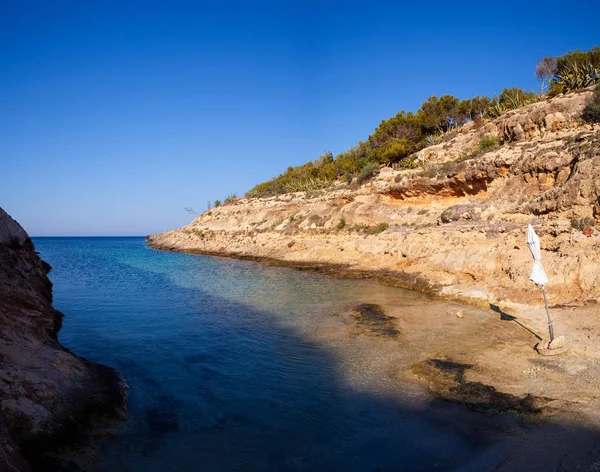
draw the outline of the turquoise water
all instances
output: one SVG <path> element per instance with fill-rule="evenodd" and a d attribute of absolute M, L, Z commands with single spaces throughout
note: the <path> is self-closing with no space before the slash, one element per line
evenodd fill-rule
<path fill-rule="evenodd" d="M 393 374 L 400 356 L 397 342 L 349 335 L 336 313 L 354 303 L 386 300 L 426 310 L 427 302 L 420 294 L 382 286 L 370 281 L 333 279 L 325 276 L 228 259 L 162 252 L 147 248 L 142 238 L 33 238 L 41 257 L 51 264 L 55 307 L 66 314 L 59 340 L 76 353 L 119 369 L 130 387 L 128 400 L 130 418 L 117 436 L 102 445 L 97 471 L 337 471 L 453 470 L 467 464 L 485 445 L 479 433 L 471 431 L 472 414 L 452 405 L 433 402 L 412 386 L 401 386 Z"/>

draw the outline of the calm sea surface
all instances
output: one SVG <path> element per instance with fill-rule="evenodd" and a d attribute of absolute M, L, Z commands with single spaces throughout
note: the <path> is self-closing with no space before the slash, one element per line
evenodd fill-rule
<path fill-rule="evenodd" d="M 472 414 L 452 405 L 433 403 L 417 386 L 404 386 L 393 378 L 399 362 L 398 342 L 348 334 L 336 312 L 354 303 L 391 300 L 410 309 L 427 310 L 427 300 L 417 293 L 386 287 L 370 281 L 333 279 L 320 275 L 228 259 L 162 252 L 147 248 L 142 238 L 33 238 L 37 249 L 53 269 L 49 275 L 54 284 L 54 305 L 66 315 L 59 340 L 76 353 L 118 369 L 128 381 L 130 418 L 118 435 L 102 445 L 98 471 L 345 471 L 454 470 L 466 465 L 484 448 L 469 425 Z"/>

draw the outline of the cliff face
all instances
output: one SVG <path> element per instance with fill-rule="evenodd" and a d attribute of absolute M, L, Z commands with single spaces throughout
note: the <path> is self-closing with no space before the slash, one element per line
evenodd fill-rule
<path fill-rule="evenodd" d="M 508 113 L 478 129 L 465 128 L 452 139 L 421 151 L 426 164 L 419 170 L 382 169 L 374 179 L 360 187 L 340 183 L 331 190 L 312 194 L 298 193 L 260 199 L 238 199 L 234 203 L 208 211 L 183 228 L 149 236 L 151 246 L 162 249 L 261 259 L 297 266 L 312 266 L 347 275 L 375 275 L 402 286 L 437 292 L 444 296 L 464 298 L 483 303 L 531 304 L 539 302 L 539 290 L 528 279 L 533 261 L 525 243 L 527 224 L 532 223 L 541 238 L 543 263 L 550 279 L 549 292 L 551 304 L 578 304 L 597 301 L 600 295 L 600 238 L 593 226 L 600 223 L 600 128 L 582 124 L 580 118 L 584 106 L 593 94 L 589 91 L 537 103 Z M 480 150 L 483 136 L 497 136 L 502 144 L 494 149 Z"/>
<path fill-rule="evenodd" d="M 36 254 L 31 240 L 19 224 L 0 208 L 0 471 L 54 470 L 57 465 L 65 462 L 64 454 L 70 454 L 69 446 L 88 447 L 91 433 L 98 438 L 114 429 L 125 416 L 125 386 L 119 374 L 113 369 L 90 362 L 70 352 L 57 341 L 57 333 L 60 329 L 63 315 L 52 307 L 52 286 L 46 275 L 50 268 Z"/>

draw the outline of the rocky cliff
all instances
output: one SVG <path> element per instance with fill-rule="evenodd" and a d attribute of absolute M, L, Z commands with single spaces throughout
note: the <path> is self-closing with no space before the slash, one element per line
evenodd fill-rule
<path fill-rule="evenodd" d="M 310 267 L 344 275 L 376 276 L 394 284 L 481 303 L 528 304 L 540 302 L 539 290 L 528 280 L 532 259 L 525 242 L 527 224 L 532 223 L 541 238 L 543 263 L 550 279 L 548 289 L 551 305 L 577 305 L 596 302 L 600 296 L 600 239 L 594 226 L 600 223 L 600 127 L 582 124 L 581 112 L 592 95 L 591 90 L 544 101 L 510 112 L 478 129 L 469 124 L 452 137 L 421 152 L 422 168 L 413 170 L 384 168 L 369 182 L 363 185 L 339 183 L 329 190 L 310 194 L 301 192 L 260 199 L 239 199 L 232 203 L 206 212 L 181 229 L 148 236 L 153 248 L 248 258 L 301 267 Z M 482 142 L 483 137 L 496 137 L 499 145 L 486 149 Z"/>
<path fill-rule="evenodd" d="M 79 470 L 74 464 L 86 459 L 88 452 L 79 457 L 74 451 L 88 448 L 92 442 L 115 429 L 125 417 L 125 386 L 119 374 L 113 369 L 93 363 L 72 353 L 57 341 L 57 334 L 61 326 L 63 315 L 52 307 L 52 285 L 46 275 L 50 267 L 39 258 L 29 237 L 19 224 L 0 208 L 0 471 L 25 471 Z"/>

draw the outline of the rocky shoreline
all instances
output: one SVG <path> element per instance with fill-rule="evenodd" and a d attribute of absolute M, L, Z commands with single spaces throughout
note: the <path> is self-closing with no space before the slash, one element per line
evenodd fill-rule
<path fill-rule="evenodd" d="M 600 297 L 600 232 L 595 228 L 600 222 L 600 127 L 582 124 L 580 115 L 592 92 L 588 91 L 544 101 L 510 112 L 478 129 L 464 129 L 445 143 L 424 149 L 425 168 L 413 170 L 384 168 L 368 183 L 363 185 L 341 183 L 325 191 L 309 193 L 302 192 L 257 199 L 238 199 L 227 205 L 206 211 L 187 226 L 147 237 L 151 246 L 159 249 L 251 259 L 265 263 L 315 269 L 332 275 L 374 277 L 386 282 L 480 305 L 501 305 L 515 315 L 526 317 L 530 306 L 540 306 L 539 289 L 528 280 L 532 258 L 524 241 L 527 224 L 532 223 L 541 238 L 543 264 L 551 280 L 548 292 L 550 304 L 554 307 L 595 305 Z M 503 145 L 483 151 L 479 148 L 482 137 L 497 136 Z"/>
<path fill-rule="evenodd" d="M 506 114 L 478 129 L 464 129 L 446 142 L 423 150 L 424 168 L 415 170 L 384 168 L 365 185 L 339 183 L 326 191 L 289 194 L 257 199 L 240 199 L 207 211 L 183 228 L 148 236 L 149 245 L 156 249 L 245 259 L 344 277 L 374 278 L 391 285 L 430 293 L 437 298 L 476 305 L 482 325 L 468 323 L 451 313 L 445 323 L 459 323 L 451 340 L 439 333 L 433 346 L 420 338 L 433 329 L 415 320 L 410 324 L 419 355 L 412 366 L 399 374 L 404 380 L 417 378 L 426 383 L 433 394 L 479 411 L 515 413 L 523 417 L 572 423 L 598 433 L 600 422 L 598 411 L 600 382 L 597 311 L 600 290 L 600 127 L 582 124 L 580 114 L 592 93 L 588 91 L 536 103 Z M 532 259 L 525 241 L 527 224 L 532 223 L 541 239 L 543 264 L 550 279 L 548 294 L 557 333 L 565 335 L 569 349 L 566 355 L 541 358 L 533 348 L 548 332 L 540 289 L 529 281 Z M 480 141 L 487 136 L 498 137 L 502 145 L 492 149 L 480 149 Z M 390 324 L 387 313 L 379 318 Z M 399 314 L 395 323 L 406 323 Z"/>
<path fill-rule="evenodd" d="M 52 307 L 52 285 L 46 275 L 51 268 L 39 258 L 29 237 L 19 224 L 0 208 L 0 470 L 24 472 L 84 469 L 94 461 L 97 442 L 114 434 L 126 419 L 127 413 L 125 401 L 127 386 L 120 374 L 112 368 L 94 363 L 74 354 L 58 342 L 57 334 L 61 327 L 63 315 Z"/>

